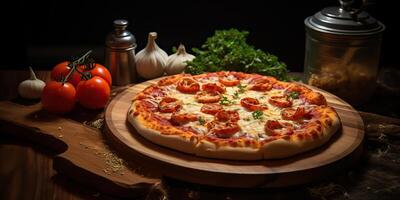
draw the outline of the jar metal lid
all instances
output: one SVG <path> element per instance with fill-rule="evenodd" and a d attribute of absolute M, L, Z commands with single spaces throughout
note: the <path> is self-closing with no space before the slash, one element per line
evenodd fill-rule
<path fill-rule="evenodd" d="M 108 35 L 106 39 L 106 46 L 113 49 L 129 50 L 133 48 L 136 48 L 136 39 L 134 35 L 132 34 L 127 30 L 126 29 L 128 25 L 128 21 L 123 19 L 117 19 L 116 21 L 115 19 L 113 23 L 114 27 L 114 31 L 109 34 Z"/>
<path fill-rule="evenodd" d="M 329 7 L 325 8 L 311 16 L 306 18 L 304 22 L 307 27 L 317 31 L 334 34 L 341 35 L 369 35 L 376 34 L 380 32 L 384 31 L 385 27 L 382 23 L 377 20 L 361 9 L 355 9 L 351 7 L 353 0 L 339 0 L 341 7 Z"/>

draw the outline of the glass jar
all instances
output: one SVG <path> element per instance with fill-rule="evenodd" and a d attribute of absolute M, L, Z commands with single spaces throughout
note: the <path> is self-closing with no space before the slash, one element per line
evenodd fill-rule
<path fill-rule="evenodd" d="M 385 26 L 364 11 L 351 8 L 352 0 L 341 0 L 341 7 L 328 7 L 305 19 L 306 35 L 306 48 L 304 70 L 305 72 L 304 81 L 309 84 L 320 88 L 330 92 L 340 97 L 354 105 L 358 105 L 368 100 L 374 92 L 379 65 L 380 49 L 382 36 Z"/>

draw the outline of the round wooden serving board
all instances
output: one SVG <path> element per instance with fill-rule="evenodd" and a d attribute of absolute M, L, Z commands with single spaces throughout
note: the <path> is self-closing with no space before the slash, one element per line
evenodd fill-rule
<path fill-rule="evenodd" d="M 304 183 L 327 177 L 356 162 L 360 154 L 364 132 L 363 122 L 359 114 L 348 104 L 332 94 L 319 90 L 327 98 L 328 104 L 336 109 L 342 121 L 342 129 L 337 132 L 328 143 L 317 149 L 295 156 L 286 159 L 272 160 L 248 161 L 237 161 L 205 158 L 199 157 L 174 150 L 152 143 L 141 136 L 128 122 L 126 118 L 128 109 L 135 94 L 139 92 L 151 84 L 156 83 L 158 79 L 154 79 L 131 87 L 114 98 L 107 107 L 105 115 L 105 131 L 111 143 L 116 148 L 127 157 L 131 158 L 143 164 L 143 168 L 154 170 L 164 176 L 170 177 L 185 181 L 202 184 L 227 187 L 280 187 Z"/>

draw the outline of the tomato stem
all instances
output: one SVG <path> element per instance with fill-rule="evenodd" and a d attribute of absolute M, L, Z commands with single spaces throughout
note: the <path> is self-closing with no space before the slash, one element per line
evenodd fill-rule
<path fill-rule="evenodd" d="M 62 81 L 61 81 L 63 85 L 66 81 L 67 82 L 68 79 L 74 71 L 78 71 L 79 73 L 79 70 L 77 70 L 77 66 L 81 65 L 81 64 L 85 63 L 85 62 L 89 57 L 92 52 L 92 50 L 90 50 L 87 52 L 82 56 L 78 59 L 73 61 L 74 62 L 70 62 L 68 65 L 71 69 L 67 75 L 67 77 L 66 75 Z"/>

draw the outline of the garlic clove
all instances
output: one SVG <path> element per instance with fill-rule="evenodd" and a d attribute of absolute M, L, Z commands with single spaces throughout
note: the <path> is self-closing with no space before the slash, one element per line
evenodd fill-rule
<path fill-rule="evenodd" d="M 38 79 L 37 78 L 34 72 L 31 67 L 29 67 L 30 71 L 30 79 L 25 80 L 20 83 L 18 87 L 18 92 L 21 97 L 28 99 L 36 99 L 40 98 L 44 87 L 45 87 L 45 83 L 42 80 Z"/>
<path fill-rule="evenodd" d="M 148 41 L 146 46 L 143 50 L 139 51 L 136 55 L 136 68 L 139 75 L 144 78 L 149 79 L 158 77 L 163 75 L 164 74 L 166 62 L 168 58 L 168 54 L 159 47 L 158 46 L 155 41 L 157 37 L 157 33 L 155 32 L 150 32 L 148 36 Z"/>
<path fill-rule="evenodd" d="M 168 75 L 179 74 L 177 73 L 182 73 L 186 67 L 187 66 L 186 61 L 190 61 L 194 59 L 196 57 L 186 52 L 185 48 L 183 44 L 180 44 L 176 53 L 169 56 L 166 64 L 166 68 L 165 70 Z"/>

